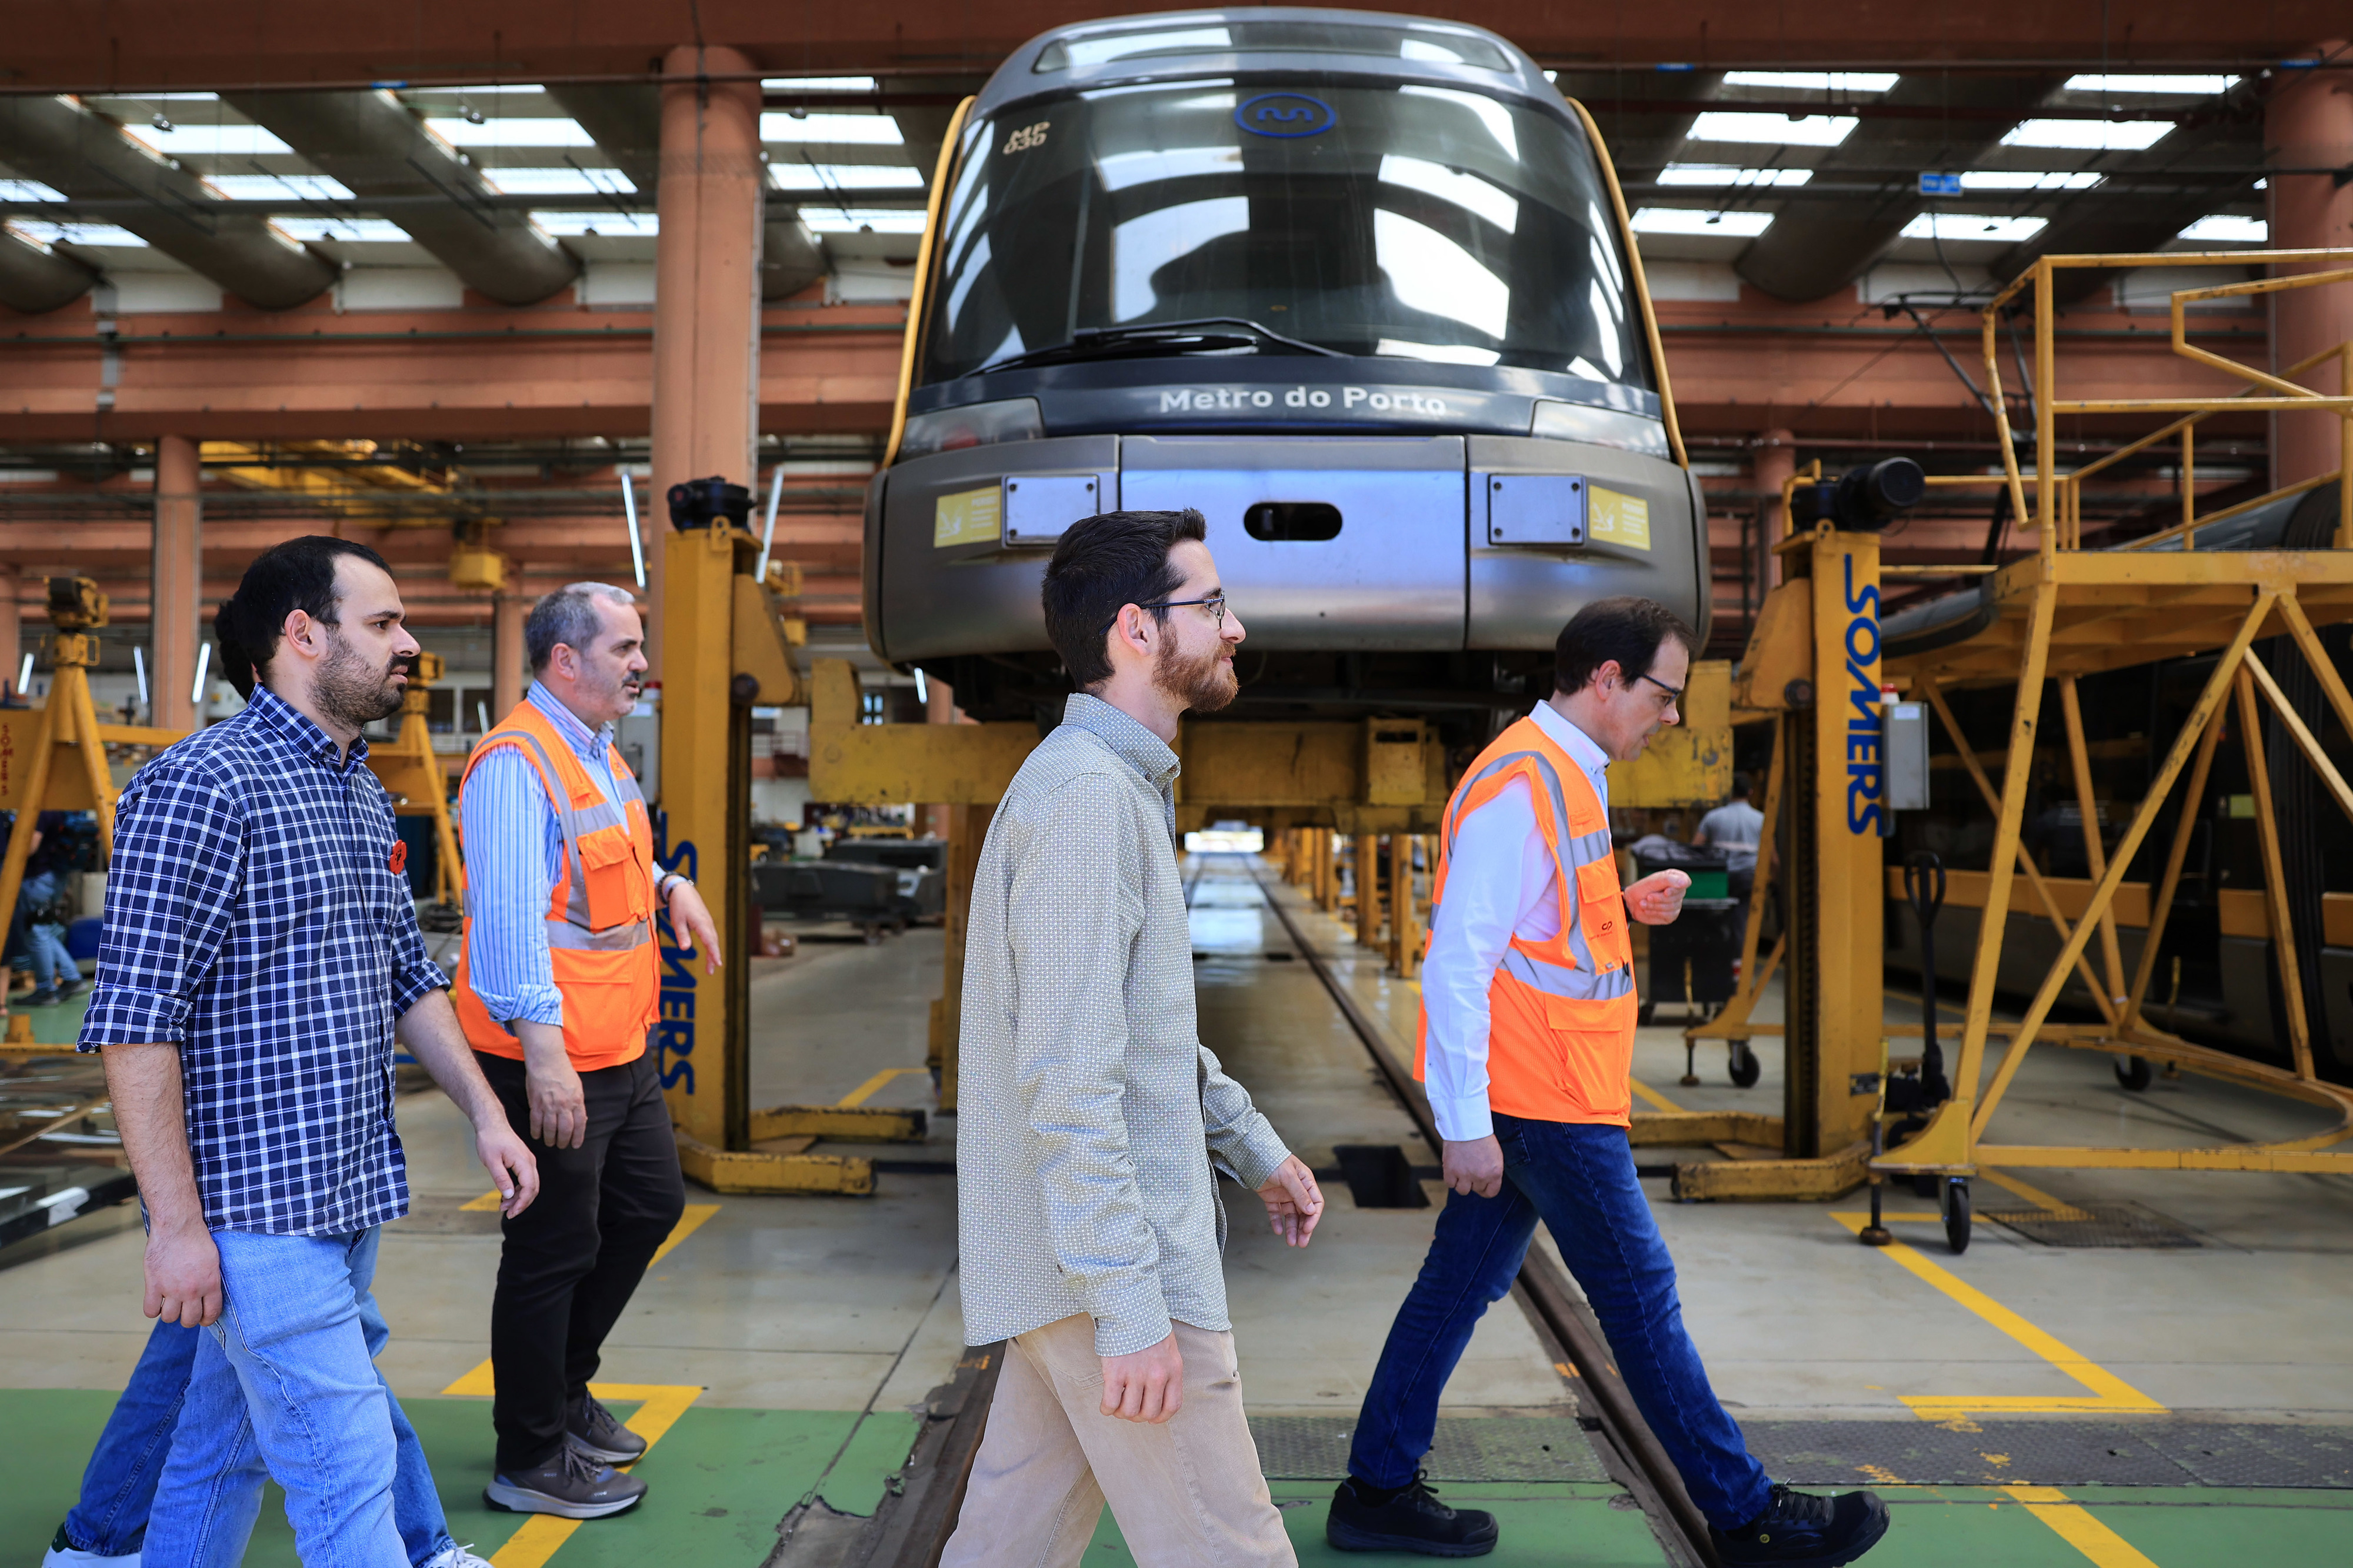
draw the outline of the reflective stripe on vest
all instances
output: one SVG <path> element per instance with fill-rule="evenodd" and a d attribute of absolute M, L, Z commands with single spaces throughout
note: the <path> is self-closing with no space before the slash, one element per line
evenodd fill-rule
<path fill-rule="evenodd" d="M 1606 826 L 1593 833 L 1571 837 L 1565 832 L 1571 820 L 1559 774 L 1549 757 L 1536 751 L 1518 751 L 1501 755 L 1460 784 L 1443 822 L 1441 840 L 1442 865 L 1451 858 L 1465 805 L 1486 780 L 1523 765 L 1532 768 L 1547 793 L 1556 826 L 1553 842 L 1559 900 L 1564 906 L 1561 926 L 1571 964 L 1558 964 L 1515 939 L 1503 959 L 1502 970 L 1526 985 L 1548 994 L 1581 1000 L 1606 1001 L 1627 995 L 1635 989 L 1631 965 L 1603 969 L 1597 965 L 1585 930 L 1583 901 L 1577 891 L 1577 868 L 1613 856 L 1611 837 Z M 1428 926 L 1434 934 L 1443 890 L 1442 880 L 1433 898 Z"/>

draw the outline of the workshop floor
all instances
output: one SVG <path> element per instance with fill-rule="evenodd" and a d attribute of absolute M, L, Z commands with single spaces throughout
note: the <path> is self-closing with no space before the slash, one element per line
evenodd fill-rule
<path fill-rule="evenodd" d="M 2323 1178 L 2049 1172 L 2031 1184 L 2054 1201 L 2137 1204 L 2140 1231 L 2196 1246 L 2085 1249 L 2044 1245 L 1981 1215 L 2037 1201 L 1979 1183 L 1974 1245 L 1956 1258 L 1935 1224 L 1894 1220 L 1903 1247 L 1862 1248 L 1847 1218 L 1861 1204 L 1679 1205 L 1649 1182 L 1710 1375 L 1774 1473 L 1817 1486 L 1876 1484 L 1898 1512 L 1875 1564 L 2197 1564 L 2341 1561 L 2353 1532 L 2353 1360 L 2340 1305 L 2353 1294 L 2353 1183 Z M 424 1436 L 457 1533 L 505 1568 L 671 1563 L 754 1568 L 778 1548 L 777 1524 L 812 1497 L 842 1512 L 870 1512 L 914 1435 L 912 1411 L 959 1353 L 952 1177 L 953 1119 L 940 1119 L 930 1148 L 867 1151 L 890 1160 L 871 1200 L 722 1197 L 702 1193 L 608 1345 L 605 1374 L 660 1435 L 642 1468 L 653 1489 L 638 1513 L 571 1529 L 489 1512 L 480 1500 L 491 1440 L 481 1381 L 497 1238 L 459 1119 L 433 1093 L 401 1101 L 418 1212 L 387 1235 L 378 1289 L 395 1335 L 384 1365 Z M 1253 1198 L 1230 1189 L 1229 1297 L 1261 1453 L 1303 1562 L 1324 1562 L 1323 1510 L 1388 1321 L 1419 1260 L 1435 1209 L 1357 1209 L 1335 1178 L 1333 1209 L 1313 1248 L 1294 1254 L 1267 1235 Z M 117 1209 L 0 1253 L 0 1427 L 17 1438 L 0 1504 L 0 1562 L 33 1563 L 70 1500 L 81 1462 L 142 1342 L 136 1220 Z M 1398 1143 L 1416 1167 L 1435 1166 L 1240 860 L 1202 863 L 1195 914 L 1203 1035 L 1306 1159 L 1329 1171 L 1335 1143 Z M 1659 1563 L 1663 1552 L 1575 1420 L 1574 1388 L 1509 1300 L 1483 1321 L 1454 1384 L 1430 1468 L 1449 1499 L 1496 1510 L 1505 1535 L 1493 1563 Z M 754 1101 L 929 1104 L 923 1028 L 938 973 L 939 932 L 919 930 L 878 947 L 805 941 L 796 959 L 762 962 L 754 979 Z M 2306 1113 L 2194 1079 L 2126 1096 L 2096 1055 L 2036 1051 L 2001 1120 L 2005 1138 L 2208 1142 L 2287 1130 Z M 1679 1026 L 1664 1023 L 1640 1037 L 1636 1076 L 1653 1104 L 1779 1110 L 1778 1043 L 1759 1042 L 1765 1077 L 1748 1091 L 1727 1084 L 1722 1046 L 1700 1053 L 1701 1087 L 1684 1089 Z M 1415 994 L 1284 888 L 1307 938 L 1403 1044 L 1410 1040 Z M 2041 1408 L 1915 1413 L 1905 1399 L 2000 1396 Z M 291 1537 L 271 1507 L 248 1561 L 291 1564 Z M 1089 1562 L 1126 1560 L 1108 1516 Z"/>

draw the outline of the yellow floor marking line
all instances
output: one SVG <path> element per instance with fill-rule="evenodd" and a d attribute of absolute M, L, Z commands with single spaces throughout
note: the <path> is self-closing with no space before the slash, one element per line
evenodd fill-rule
<path fill-rule="evenodd" d="M 462 1211 L 474 1212 L 494 1212 L 500 1209 L 504 1200 L 500 1193 L 494 1190 L 466 1202 L 459 1206 Z"/>
<path fill-rule="evenodd" d="M 1633 1094 L 1656 1110 L 1671 1113 L 1681 1113 L 1683 1109 L 1666 1097 L 1639 1080 L 1630 1079 L 1630 1088 Z"/>
<path fill-rule="evenodd" d="M 1901 1400 L 1924 1420 L 1962 1420 L 1971 1414 L 2100 1411 L 2163 1412 L 2162 1405 L 1902 1242 L 1894 1242 L 1876 1250 L 2094 1393 L 2089 1396 L 2000 1395 L 1905 1395 Z M 1831 1217 L 1857 1234 L 1869 1220 L 1865 1214 L 1836 1213 Z"/>
<path fill-rule="evenodd" d="M 2028 1200 L 2049 1214 L 2052 1220 L 2083 1222 L 2092 1219 L 2091 1215 L 2020 1179 L 1980 1165 L 1978 1173 L 1979 1177 Z"/>
<path fill-rule="evenodd" d="M 672 1250 L 720 1211 L 721 1205 L 717 1204 L 687 1204 L 679 1221 L 649 1262 L 649 1268 L 659 1263 Z"/>
<path fill-rule="evenodd" d="M 2157 1568 L 2156 1564 L 2058 1488 L 2013 1485 L 2001 1489 L 2026 1506 L 2028 1511 L 2099 1568 Z"/>
<path fill-rule="evenodd" d="M 882 1069 L 839 1102 L 837 1108 L 855 1108 L 862 1105 L 876 1093 L 902 1076 L 928 1071 L 925 1068 L 901 1067 Z"/>

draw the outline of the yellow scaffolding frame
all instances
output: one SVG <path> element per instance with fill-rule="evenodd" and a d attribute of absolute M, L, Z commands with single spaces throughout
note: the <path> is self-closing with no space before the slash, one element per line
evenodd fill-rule
<path fill-rule="evenodd" d="M 2263 635 L 2292 636 L 2342 724 L 2353 733 L 2353 695 L 2322 647 L 2316 626 L 2353 618 L 2353 342 L 2306 357 L 2275 376 L 2189 343 L 2183 311 L 2195 301 L 2353 283 L 2353 249 L 2043 257 L 1984 307 L 1981 344 L 2012 508 L 2038 529 L 2036 553 L 1990 574 L 1985 598 L 1999 612 L 1987 635 L 1889 664 L 1894 677 L 1926 697 L 1955 740 L 1972 782 L 1996 812 L 1997 826 L 1952 1098 L 1918 1137 L 1871 1163 L 1874 1172 L 1970 1173 L 1982 1167 L 2091 1167 L 2353 1172 L 2353 1153 L 2327 1151 L 2353 1134 L 2353 1091 L 2316 1076 L 2258 715 L 2267 705 L 2341 808 L 2353 816 L 2353 793 L 2253 648 Z M 2189 803 L 2200 799 L 2230 710 L 2235 706 L 2253 792 L 2273 947 L 2287 1006 L 2293 1068 L 2280 1069 L 2186 1041 L 2148 1023 L 2142 1012 L 2197 815 L 2186 806 L 2175 829 L 2135 973 L 2126 984 L 2114 907 L 2126 870 L 2186 772 Z M 2154 1060 L 2301 1100 L 2335 1113 L 2331 1126 L 2304 1136 L 2249 1144 L 2186 1149 L 2002 1145 L 1986 1142 L 1990 1122 L 2032 1047 L 2043 1040 Z M 2252 384 L 2234 396 L 2066 400 L 2057 395 L 2052 283 L 2059 269 L 2317 263 L 2336 268 L 2175 291 L 2170 305 L 2173 352 Z M 2075 681 L 2079 676 L 2221 647 L 2221 655 L 2111 857 L 2102 854 Z M 2253 410 L 2335 411 L 2342 427 L 2339 468 L 2201 518 L 2196 511 L 2195 426 L 2212 413 Z M 2094 891 L 2071 925 L 2020 841 L 2045 679 L 2058 682 L 2072 780 L 2083 809 Z M 2082 549 L 2082 489 L 2088 477 L 2169 437 L 2181 441 L 2179 523 L 2112 551 Z M 2339 484 L 2337 525 L 2328 549 L 2194 552 L 2199 529 L 2334 482 Z M 2062 942 L 2022 1019 L 2007 1031 L 1990 1015 L 2016 872 L 2022 871 Z M 2031 291 L 2034 325 L 2035 505 L 2030 509 L 2002 396 L 1995 332 L 2003 310 Z M 1952 683 L 2008 679 L 2018 686 L 1999 795 L 1957 726 L 1944 690 Z M 2057 470 L 2055 426 L 2059 414 L 2178 415 L 2158 430 L 2068 474 Z M 2104 1016 L 2102 1023 L 2052 1027 L 2047 1017 L 2071 974 L 2084 978 Z M 2333 359 L 2342 378 L 2333 396 L 2290 380 Z M 1987 1040 L 2010 1031 L 2013 1042 L 1986 1081 Z M 2102 948 L 2096 973 L 2087 952 L 2095 935 Z"/>

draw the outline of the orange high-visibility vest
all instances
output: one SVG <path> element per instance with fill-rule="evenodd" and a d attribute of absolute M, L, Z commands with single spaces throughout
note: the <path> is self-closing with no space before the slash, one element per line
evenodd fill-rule
<path fill-rule="evenodd" d="M 1585 771 L 1529 717 L 1510 726 L 1481 753 L 1453 794 L 1444 815 L 1430 925 L 1434 932 L 1445 893 L 1451 847 L 1463 821 L 1515 779 L 1526 781 L 1538 827 L 1554 857 L 1560 908 L 1557 936 L 1540 943 L 1514 937 L 1490 984 L 1489 1099 L 1492 1110 L 1519 1118 L 1562 1122 L 1630 1124 L 1630 1068 L 1638 1010 L 1630 931 L 1605 810 Z M 1423 1079 L 1429 1028 L 1425 1004 L 1417 1047 L 1415 1077 Z"/>
<path fill-rule="evenodd" d="M 583 1071 L 626 1064 L 641 1055 L 659 1012 L 659 952 L 654 926 L 653 835 L 644 799 L 618 751 L 607 749 L 617 799 L 609 801 L 549 719 L 525 699 L 484 738 L 467 763 L 466 774 L 496 747 L 512 747 L 529 760 L 540 775 L 561 828 L 565 852 L 545 919 L 554 983 L 563 997 L 563 1034 L 572 1066 Z M 460 958 L 453 979 L 453 998 L 464 1033 L 475 1050 L 515 1059 L 524 1056 L 519 1040 L 492 1017 L 470 984 L 464 945 L 470 943 L 472 890 L 470 887 Z"/>

